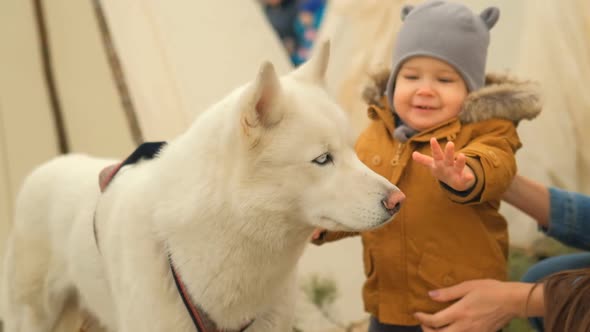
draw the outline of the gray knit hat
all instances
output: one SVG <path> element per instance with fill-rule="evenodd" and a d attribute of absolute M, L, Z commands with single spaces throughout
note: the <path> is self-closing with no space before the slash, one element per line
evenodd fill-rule
<path fill-rule="evenodd" d="M 386 90 L 388 100 L 392 108 L 393 91 L 397 74 L 403 62 L 414 56 L 430 56 L 444 61 L 453 66 L 462 76 L 470 92 L 476 90 L 484 86 L 485 76 L 485 69 L 489 39 L 489 31 L 496 23 L 499 17 L 499 9 L 495 7 L 486 8 L 480 15 L 474 14 L 471 10 L 463 5 L 439 0 L 431 0 L 414 7 L 409 5 L 404 7 L 401 14 L 403 23 L 397 37 L 394 53 L 391 73 Z"/>

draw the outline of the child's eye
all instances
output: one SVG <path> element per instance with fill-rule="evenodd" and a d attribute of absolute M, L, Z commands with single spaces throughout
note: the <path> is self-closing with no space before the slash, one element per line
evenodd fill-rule
<path fill-rule="evenodd" d="M 450 83 L 454 82 L 454 79 L 450 78 L 439 78 L 439 80 L 438 78 L 439 82 L 444 83 Z"/>
<path fill-rule="evenodd" d="M 403 75 L 404 78 L 408 80 L 417 80 L 418 78 L 418 76 L 416 75 Z"/>

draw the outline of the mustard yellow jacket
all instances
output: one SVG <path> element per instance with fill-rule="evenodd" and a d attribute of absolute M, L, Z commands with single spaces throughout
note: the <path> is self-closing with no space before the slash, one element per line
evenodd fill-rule
<path fill-rule="evenodd" d="M 488 85 L 468 96 L 460 116 L 429 130 L 417 134 L 404 143 L 396 141 L 392 135 L 395 125 L 393 113 L 384 105 L 384 100 L 378 92 L 369 102 L 368 115 L 373 120 L 357 141 L 356 150 L 361 161 L 399 187 L 407 197 L 395 219 L 382 228 L 362 234 L 366 280 L 363 289 L 364 308 L 383 323 L 402 325 L 418 325 L 413 316 L 415 312 L 436 312 L 447 305 L 431 301 L 427 294 L 429 290 L 453 285 L 466 280 L 481 278 L 505 279 L 507 274 L 508 237 L 506 220 L 498 212 L 501 196 L 507 188 L 516 172 L 515 152 L 521 146 L 515 126 L 519 120 L 536 116 L 540 110 L 539 98 L 529 85 L 512 81 L 504 77 L 488 77 Z M 441 146 L 453 140 L 457 151 L 464 153 L 477 178 L 475 188 L 466 196 L 442 185 L 432 174 L 429 169 L 413 161 L 411 155 L 414 150 L 431 156 L 430 137 L 436 137 Z M 330 233 L 324 239 L 330 241 L 352 234 Z"/>

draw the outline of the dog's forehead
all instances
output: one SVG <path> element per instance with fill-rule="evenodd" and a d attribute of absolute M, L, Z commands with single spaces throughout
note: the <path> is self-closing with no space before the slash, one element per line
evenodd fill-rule
<path fill-rule="evenodd" d="M 347 145 L 352 145 L 354 140 L 352 127 L 345 113 L 341 108 L 328 98 L 324 98 L 324 100 L 319 101 L 306 100 L 302 102 L 299 100 L 294 101 L 287 106 L 290 108 L 288 116 L 289 120 L 285 123 L 284 134 L 293 137 L 293 130 L 297 133 L 295 136 L 300 137 L 308 141 L 315 141 L 324 145 L 336 146 Z"/>
<path fill-rule="evenodd" d="M 317 132 L 330 133 L 335 136 L 334 139 L 352 136 L 352 127 L 347 113 L 336 103 L 335 99 L 331 97 L 322 83 L 300 80 L 289 75 L 281 77 L 281 82 L 283 93 L 283 107 L 287 107 L 287 112 L 290 113 L 289 117 L 298 122 L 311 132 Z"/>
<path fill-rule="evenodd" d="M 290 112 L 293 112 L 307 118 L 327 118 L 340 125 L 346 125 L 348 121 L 346 114 L 341 108 L 322 86 L 310 84 L 305 84 L 301 85 L 294 85 L 292 89 L 285 89 L 286 93 L 285 99 L 286 105 Z"/>

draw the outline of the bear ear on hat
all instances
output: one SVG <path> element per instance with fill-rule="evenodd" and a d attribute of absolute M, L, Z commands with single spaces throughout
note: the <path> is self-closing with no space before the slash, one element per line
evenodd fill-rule
<path fill-rule="evenodd" d="M 488 28 L 488 30 L 492 29 L 498 21 L 500 13 L 499 9 L 496 7 L 490 7 L 481 12 L 480 16 Z"/>
<path fill-rule="evenodd" d="M 414 6 L 412 5 L 404 5 L 401 11 L 401 17 L 402 21 L 405 20 L 406 16 L 414 9 Z"/>

